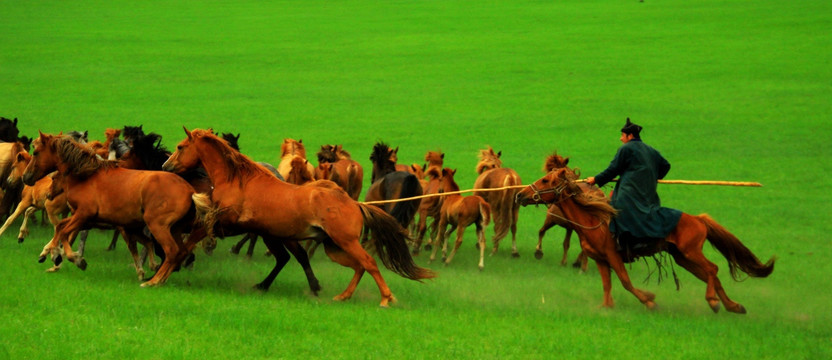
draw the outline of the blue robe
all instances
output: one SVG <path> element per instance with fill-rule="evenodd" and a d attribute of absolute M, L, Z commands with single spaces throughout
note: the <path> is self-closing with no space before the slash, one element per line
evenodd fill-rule
<path fill-rule="evenodd" d="M 624 233 L 629 233 L 632 237 L 641 238 L 664 238 L 675 228 L 682 214 L 679 210 L 662 207 L 657 192 L 657 181 L 665 176 L 670 169 L 670 163 L 656 150 L 638 139 L 633 139 L 620 147 L 607 169 L 595 176 L 596 184 L 602 186 L 618 176 L 619 180 L 614 187 L 611 205 L 620 211 L 610 224 L 611 231 L 618 236 Z"/>

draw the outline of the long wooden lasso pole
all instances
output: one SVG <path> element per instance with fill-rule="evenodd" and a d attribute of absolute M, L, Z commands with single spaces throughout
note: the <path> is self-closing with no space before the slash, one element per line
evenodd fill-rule
<path fill-rule="evenodd" d="M 423 195 L 398 199 L 386 200 L 363 202 L 364 204 L 375 205 L 400 202 L 426 198 L 443 196 L 473 192 L 486 192 L 501 191 L 511 189 L 524 188 L 529 185 L 514 185 L 512 186 L 506 186 L 498 188 L 476 189 L 472 189 Z M 754 182 L 720 181 L 705 180 L 658 180 L 658 183 L 663 184 L 701 185 L 733 186 L 752 187 L 762 187 L 762 183 Z M 575 182 L 586 182 L 583 178 Z M 617 182 L 616 178 L 611 182 Z"/>

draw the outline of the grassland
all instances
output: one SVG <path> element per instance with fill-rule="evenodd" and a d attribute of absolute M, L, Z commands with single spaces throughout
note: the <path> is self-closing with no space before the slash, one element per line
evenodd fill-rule
<path fill-rule="evenodd" d="M 670 178 L 759 181 L 763 188 L 661 186 L 663 204 L 696 214 L 707 212 L 736 234 L 761 258 L 779 257 L 772 277 L 731 282 L 725 261 L 708 247 L 706 254 L 723 269 L 721 278 L 730 296 L 747 307 L 749 315 L 713 314 L 704 302 L 704 285 L 677 267 L 682 289 L 653 275 L 643 287 L 656 292 L 659 311 L 649 312 L 615 283 L 616 309 L 600 310 L 601 284 L 596 270 L 584 275 L 558 265 L 562 229 L 549 232 L 542 261 L 531 256 L 544 213 L 540 208 L 523 208 L 518 236 L 519 259 L 510 258 L 507 244 L 477 272 L 472 231 L 451 267 L 428 265 L 423 255 L 416 262 L 440 271 L 439 279 L 420 284 L 383 272 L 399 301 L 392 309 L 378 309 L 378 290 L 365 278 L 353 299 L 343 304 L 329 300 L 346 286 L 352 273 L 317 254 L 312 263 L 325 288 L 318 299 L 310 295 L 299 267 L 291 261 L 268 294 L 252 290 L 274 263 L 259 253 L 251 260 L 226 253 L 234 239 L 225 239 L 212 257 L 199 254 L 195 269 L 174 274 L 163 288 L 140 289 L 123 243 L 115 252 L 104 252 L 110 232 L 95 232 L 89 243 L 87 272 L 70 266 L 50 275 L 35 257 L 52 232 L 41 226 L 20 246 L 11 232 L 0 237 L 0 359 L 383 358 L 828 358 L 832 356 L 830 246 L 832 75 L 832 4 L 825 1 L 518 1 L 201 1 L 10 1 L 0 2 L 0 116 L 20 118 L 23 134 L 89 129 L 92 138 L 101 139 L 105 128 L 142 124 L 146 130 L 161 133 L 168 148 L 183 138 L 182 126 L 241 132 L 241 150 L 256 160 L 277 162 L 282 138 L 301 138 L 313 150 L 320 144 L 341 143 L 366 167 L 372 143 L 382 140 L 399 147 L 402 163 L 420 162 L 426 151 L 440 148 L 463 189 L 473 184 L 477 150 L 488 144 L 503 152 L 503 160 L 528 182 L 540 176 L 543 157 L 557 149 L 590 176 L 605 167 L 619 145 L 617 132 L 627 115 L 645 127 L 643 137 L 673 163 Z M 630 268 L 636 282 L 649 276 L 644 263 Z"/>

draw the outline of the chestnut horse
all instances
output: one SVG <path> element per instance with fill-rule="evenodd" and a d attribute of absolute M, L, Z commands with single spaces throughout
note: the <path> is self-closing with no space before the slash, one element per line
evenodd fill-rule
<path fill-rule="evenodd" d="M 50 198 L 49 194 L 52 186 L 52 176 L 46 176 L 39 180 L 32 186 L 24 185 L 20 202 L 15 210 L 9 217 L 0 229 L 0 236 L 4 233 L 17 217 L 24 213 L 23 223 L 21 225 L 18 236 L 18 242 L 22 243 L 28 234 L 28 222 L 31 214 L 38 210 L 45 210 L 49 220 L 53 227 L 57 225 L 62 216 L 69 212 L 65 197 L 63 193 L 55 197 Z M 27 152 L 21 151 L 18 155 L 15 163 L 6 181 L 11 185 L 17 187 L 22 181 L 22 174 L 31 158 Z"/>
<path fill-rule="evenodd" d="M 500 191 L 480 192 L 473 193 L 483 198 L 492 207 L 494 222 L 494 231 L 492 255 L 498 251 L 500 242 L 511 230 L 512 240 L 512 257 L 519 257 L 516 245 L 517 224 L 519 213 L 519 206 L 513 201 L 515 194 L 520 190 L 512 188 Z M 502 167 L 501 152 L 495 153 L 492 147 L 480 150 L 479 161 L 476 167 L 476 171 L 479 175 L 474 184 L 474 189 L 490 189 L 523 184 L 518 174 L 512 169 Z"/>
<path fill-rule="evenodd" d="M 363 181 L 363 167 L 356 161 L 352 159 L 350 154 L 343 149 L 342 145 L 323 145 L 317 156 L 320 165 L 315 169 L 315 179 L 320 180 L 331 180 L 337 184 L 346 191 L 353 200 L 358 200 L 362 189 Z"/>
<path fill-rule="evenodd" d="M 279 181 L 264 168 L 233 149 L 209 131 L 199 129 L 191 131 L 185 130 L 187 137 L 178 144 L 177 149 L 163 167 L 167 171 L 180 172 L 200 165 L 204 166 L 214 184 L 212 200 L 217 207 L 214 219 L 223 228 L 235 228 L 258 233 L 275 256 L 277 262 L 276 271 L 288 261 L 288 255 L 280 244 L 295 243 L 300 240 L 313 239 L 323 242 L 328 256 L 340 264 L 351 268 L 356 272 L 346 290 L 333 299 L 337 301 L 349 299 L 365 271 L 369 272 L 377 283 L 382 297 L 380 305 L 386 306 L 395 299 L 380 273 L 375 260 L 362 248 L 359 239 L 363 225 L 372 229 L 381 260 L 387 268 L 408 279 L 419 280 L 434 277 L 434 273 L 415 265 L 407 249 L 405 232 L 394 219 L 377 208 L 356 202 L 334 183 L 324 180 L 301 186 Z"/>
<path fill-rule="evenodd" d="M 431 231 L 428 235 L 428 241 L 425 246 L 426 250 L 430 250 L 433 243 L 433 238 L 436 234 L 440 210 L 439 197 L 427 197 L 422 199 L 418 211 L 419 219 L 416 226 L 416 234 L 412 251 L 413 255 L 418 255 L 421 250 L 423 239 L 427 230 L 427 220 L 429 217 L 434 219 L 431 225 Z M 442 175 L 442 168 L 445 154 L 440 151 L 428 151 L 425 157 L 426 165 L 424 174 L 428 177 L 427 181 L 421 180 L 424 195 L 437 194 L 440 188 L 440 182 Z"/>
<path fill-rule="evenodd" d="M 582 247 L 589 257 L 595 260 L 600 272 L 604 291 L 602 307 L 613 307 L 614 303 L 610 293 L 611 289 L 610 269 L 613 269 L 624 287 L 649 309 L 655 308 L 654 294 L 634 287 L 631 282 L 624 263 L 634 261 L 636 257 L 616 249 L 616 242 L 609 228 L 609 221 L 617 212 L 606 199 L 581 190 L 576 183 L 578 177 L 570 168 L 561 168 L 551 172 L 516 194 L 516 201 L 522 205 L 544 203 L 557 205 L 568 220 L 576 225 L 575 231 L 579 233 Z M 675 229 L 654 247 L 639 252 L 636 256 L 649 256 L 662 251 L 669 253 L 676 262 L 707 284 L 705 298 L 714 313 L 719 310 L 721 300 L 727 311 L 744 314 L 747 310 L 741 305 L 731 300 L 725 292 L 717 275 L 718 267 L 704 256 L 702 249 L 706 239 L 727 259 L 732 277 L 738 281 L 739 270 L 753 277 L 766 277 L 774 270 L 775 257 L 764 264 L 738 239 L 706 214 L 695 216 L 683 213 Z"/>
<path fill-rule="evenodd" d="M 476 227 L 480 257 L 478 266 L 480 270 L 484 270 L 484 261 L 485 241 L 484 230 L 491 218 L 491 208 L 487 202 L 479 196 L 475 195 L 464 197 L 459 194 L 453 194 L 440 197 L 440 212 L 437 238 L 434 242 L 434 246 L 431 252 L 430 261 L 435 259 L 437 248 L 442 245 L 443 259 L 446 265 L 450 264 L 456 252 L 461 245 L 465 229 L 472 224 Z M 454 192 L 460 190 L 453 177 L 456 171 L 445 167 L 442 173 L 440 184 L 440 192 Z M 446 238 L 457 229 L 456 241 L 450 254 L 446 258 L 447 250 L 447 243 Z M 449 224 L 451 227 L 449 231 L 444 232 Z"/>
<path fill-rule="evenodd" d="M 80 230 L 102 223 L 124 228 L 127 242 L 135 261 L 139 261 L 132 234 L 140 232 L 146 225 L 164 250 L 166 259 L 151 280 L 141 284 L 147 286 L 162 284 L 174 269 L 205 235 L 202 226 L 194 226 L 197 214 L 206 211 L 205 197 L 195 193 L 192 187 L 179 176 L 163 172 L 131 170 L 118 167 L 115 162 L 102 160 L 91 150 L 65 136 L 56 136 L 40 133 L 40 137 L 33 142 L 32 158 L 25 170 L 22 179 L 25 184 L 31 185 L 56 169 L 63 179 L 63 188 L 69 205 L 74 211 L 73 215 L 60 221 L 56 227 L 56 233 L 40 255 L 40 261 L 45 260 L 45 255 L 57 250 L 58 244 L 62 243 L 66 257 L 82 269 L 86 269 L 86 261 L 71 250 L 69 240 Z M 190 232 L 187 242 L 183 243 L 181 237 L 184 232 Z"/>
<path fill-rule="evenodd" d="M 295 140 L 290 138 L 286 138 L 281 145 L 281 159 L 277 169 L 280 176 L 288 182 L 289 175 L 293 168 L 293 161 L 296 157 L 307 161 L 306 150 L 301 140 Z M 306 172 L 311 179 L 314 175 L 314 166 L 308 162 L 304 162 L 301 170 Z"/>
<path fill-rule="evenodd" d="M 558 206 L 553 204 L 548 206 L 547 213 L 543 224 L 538 233 L 539 237 L 535 252 L 535 257 L 540 260 L 543 256 L 542 247 L 542 241 L 548 229 L 556 225 L 566 229 L 566 233 L 563 242 L 563 255 L 561 261 L 561 267 L 566 265 L 571 236 L 574 230 L 574 225 L 567 220 Z M 564 158 L 555 152 L 546 158 L 543 169 L 546 174 L 556 169 L 567 167 L 570 158 Z M 573 267 L 580 267 L 582 272 L 587 272 L 588 258 L 582 250 L 573 264 Z M 600 188 L 584 183 L 578 183 L 579 187 L 584 191 L 595 191 L 597 196 L 604 196 L 603 192 Z"/>

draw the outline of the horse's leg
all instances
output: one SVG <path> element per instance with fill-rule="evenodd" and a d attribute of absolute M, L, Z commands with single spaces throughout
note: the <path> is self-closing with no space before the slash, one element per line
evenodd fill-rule
<path fill-rule="evenodd" d="M 567 263 L 568 251 L 570 247 L 571 238 L 573 231 L 573 229 L 565 226 L 566 232 L 563 242 L 563 254 L 561 262 L 561 266 L 566 266 Z"/>
<path fill-rule="evenodd" d="M 435 240 L 433 241 L 434 245 L 431 250 L 431 253 L 428 264 L 434 260 L 435 260 L 437 250 L 444 241 L 445 234 L 445 230 L 448 224 L 445 222 L 444 217 L 439 219 L 439 224 Z"/>
<path fill-rule="evenodd" d="M 445 242 L 443 245 L 443 256 L 445 264 L 446 265 L 450 264 L 457 251 L 461 245 L 463 240 L 463 236 L 465 231 L 465 224 L 459 224 L 456 226 L 451 228 L 452 232 L 456 227 L 457 233 L 455 242 L 453 248 L 450 253 L 447 257 L 445 257 L 447 246 L 447 236 Z M 481 255 L 484 254 L 484 244 L 478 244 Z M 447 234 L 450 235 L 450 232 Z M 481 262 L 482 265 L 482 259 Z"/>
<path fill-rule="evenodd" d="M 291 258 L 287 249 L 284 245 L 284 242 L 278 239 L 264 237 L 263 242 L 273 255 L 275 260 L 275 265 L 274 267 L 263 281 L 255 285 L 255 289 L 263 291 L 267 291 L 270 287 L 276 277 L 289 260 Z"/>
<path fill-rule="evenodd" d="M 485 234 L 484 227 L 480 223 L 476 223 L 476 230 L 478 241 L 480 245 L 480 258 L 478 266 L 481 272 L 484 268 L 484 258 L 485 238 Z M 458 236 L 458 238 L 461 238 L 461 232 Z"/>
<path fill-rule="evenodd" d="M 88 236 L 89 230 L 82 230 L 77 233 L 72 234 L 70 237 L 70 240 L 73 245 L 76 238 L 80 233 L 79 245 L 78 243 L 77 252 L 79 257 L 83 258 L 85 251 L 86 244 Z"/>
<path fill-rule="evenodd" d="M 510 228 L 512 239 L 512 257 L 519 257 L 519 253 L 517 249 L 516 241 L 517 223 L 519 216 L 519 210 L 513 210 L 513 215 L 511 218 L 512 222 Z M 515 206 L 517 205 L 512 205 Z"/>
<path fill-rule="evenodd" d="M 539 260 L 543 257 L 544 254 L 542 250 L 542 242 L 546 232 L 552 227 L 556 225 L 549 216 L 547 216 L 542 227 L 540 229 L 538 233 L 538 242 L 535 251 L 535 258 Z"/>
<path fill-rule="evenodd" d="M 25 212 L 23 222 L 21 225 L 18 236 L 18 243 L 22 243 L 29 233 L 28 226 L 29 220 L 31 216 L 37 209 L 34 207 L 28 207 Z M 0 234 L 2 234 L 2 229 L 0 229 Z M 11 217 L 8 219 L 12 219 Z"/>
<path fill-rule="evenodd" d="M 143 268 L 143 262 L 139 254 L 136 246 L 137 242 L 136 237 L 138 236 L 131 233 L 124 233 L 123 237 L 128 249 L 129 250 L 134 261 L 134 267 L 136 271 L 139 281 L 143 281 L 145 277 L 145 272 Z"/>
<path fill-rule="evenodd" d="M 422 211 L 420 208 L 419 215 L 419 220 L 416 226 L 415 236 L 414 241 L 414 245 L 412 251 L 412 255 L 415 256 L 419 254 L 421 250 L 423 240 L 427 227 L 427 211 Z"/>
<path fill-rule="evenodd" d="M 162 248 L 165 254 L 165 258 L 162 264 L 151 279 L 141 284 L 142 287 L 154 286 L 163 284 L 179 263 L 184 257 L 182 253 L 185 253 L 184 245 L 177 239 L 173 237 L 170 227 L 170 222 L 164 221 L 164 219 L 148 219 L 145 217 L 146 224 L 152 235 Z"/>
<path fill-rule="evenodd" d="M 81 269 L 85 270 L 87 265 L 83 257 L 73 251 L 71 247 L 70 240 L 73 239 L 72 235 L 77 234 L 78 230 L 82 227 L 88 217 L 77 210 L 74 215 L 66 219 L 59 224 L 59 230 L 56 234 L 55 238 L 47 246 L 52 246 L 49 250 L 56 248 L 58 243 L 63 244 L 63 251 L 67 260 L 72 262 Z M 44 256 L 47 250 L 46 246 L 40 256 Z"/>
<path fill-rule="evenodd" d="M 720 299 L 724 305 L 727 311 L 743 314 L 747 311 L 742 305 L 731 300 L 725 292 L 720 281 L 717 276 L 718 267 L 707 259 L 700 251 L 690 250 L 687 252 L 671 253 L 678 264 L 686 269 L 707 284 L 706 293 L 706 300 L 711 308 L 715 313 L 719 311 Z"/>
<path fill-rule="evenodd" d="M 363 275 L 364 271 L 368 272 L 375 280 L 380 292 L 381 298 L 380 307 L 388 307 L 390 302 L 395 302 L 396 300 L 382 276 L 374 259 L 363 249 L 358 241 L 357 233 L 352 240 L 349 238 L 333 238 L 333 242 L 345 252 L 355 262 L 363 269 L 359 271 L 357 267 L 353 267 L 356 272 L 347 290 L 339 296 L 351 296 L 352 293 Z"/>
<path fill-rule="evenodd" d="M 602 279 L 603 291 L 604 291 L 603 300 L 601 307 L 612 308 L 614 307 L 614 303 L 613 299 L 611 295 L 611 275 L 610 268 L 609 264 L 604 261 L 600 261 L 596 260 L 596 263 L 599 270 L 600 275 Z"/>
<path fill-rule="evenodd" d="M 318 296 L 318 293 L 321 289 L 319 282 L 314 273 L 309 262 L 309 256 L 304 248 L 296 241 L 288 241 L 284 243 L 285 247 L 287 248 L 300 264 L 304 270 L 310 289 L 315 296 Z"/>
<path fill-rule="evenodd" d="M 640 302 L 647 306 L 648 309 L 652 309 L 656 307 L 654 301 L 655 296 L 653 293 L 643 290 L 634 287 L 630 279 L 623 261 L 618 253 L 613 248 L 607 252 L 606 256 L 610 267 L 615 271 L 620 281 L 626 290 L 630 291 L 632 294 L 638 298 Z"/>
<path fill-rule="evenodd" d="M 119 235 L 120 231 L 116 229 L 113 234 L 111 242 L 107 248 L 106 250 L 109 251 L 111 251 L 115 249 L 116 245 Z"/>
<path fill-rule="evenodd" d="M 250 237 L 248 233 L 243 236 L 243 238 L 234 245 L 231 247 L 229 251 L 233 254 L 239 254 L 240 251 L 242 247 L 246 242 L 250 240 Z"/>
<path fill-rule="evenodd" d="M 22 203 L 20 203 L 15 210 L 7 219 L 3 225 L 0 229 L 0 235 L 2 235 L 7 229 L 20 215 L 28 210 L 29 206 Z M 25 225 L 27 219 L 24 219 L 23 225 Z M 22 241 L 19 236 L 19 242 L 23 242 Z M 23 227 L 21 225 L 21 233 Z"/>
<path fill-rule="evenodd" d="M 320 242 L 318 241 L 312 240 L 312 242 L 307 251 L 308 257 L 311 258 L 314 254 L 317 248 L 320 244 Z"/>
<path fill-rule="evenodd" d="M 333 298 L 334 301 L 344 301 L 350 299 L 361 279 L 365 271 L 365 269 L 359 261 L 329 240 L 324 240 L 324 248 L 326 253 L 331 260 L 343 266 L 351 268 L 354 270 L 354 275 L 347 287 L 342 293 Z"/>
<path fill-rule="evenodd" d="M 581 273 L 585 273 L 587 272 L 588 262 L 588 257 L 585 251 L 582 250 L 578 255 L 576 261 L 573 265 L 573 266 L 578 265 L 580 265 Z"/>
<path fill-rule="evenodd" d="M 254 248 L 257 241 L 258 236 L 254 234 L 250 234 L 250 240 L 248 248 L 246 254 L 247 258 L 251 258 L 253 255 Z"/>

